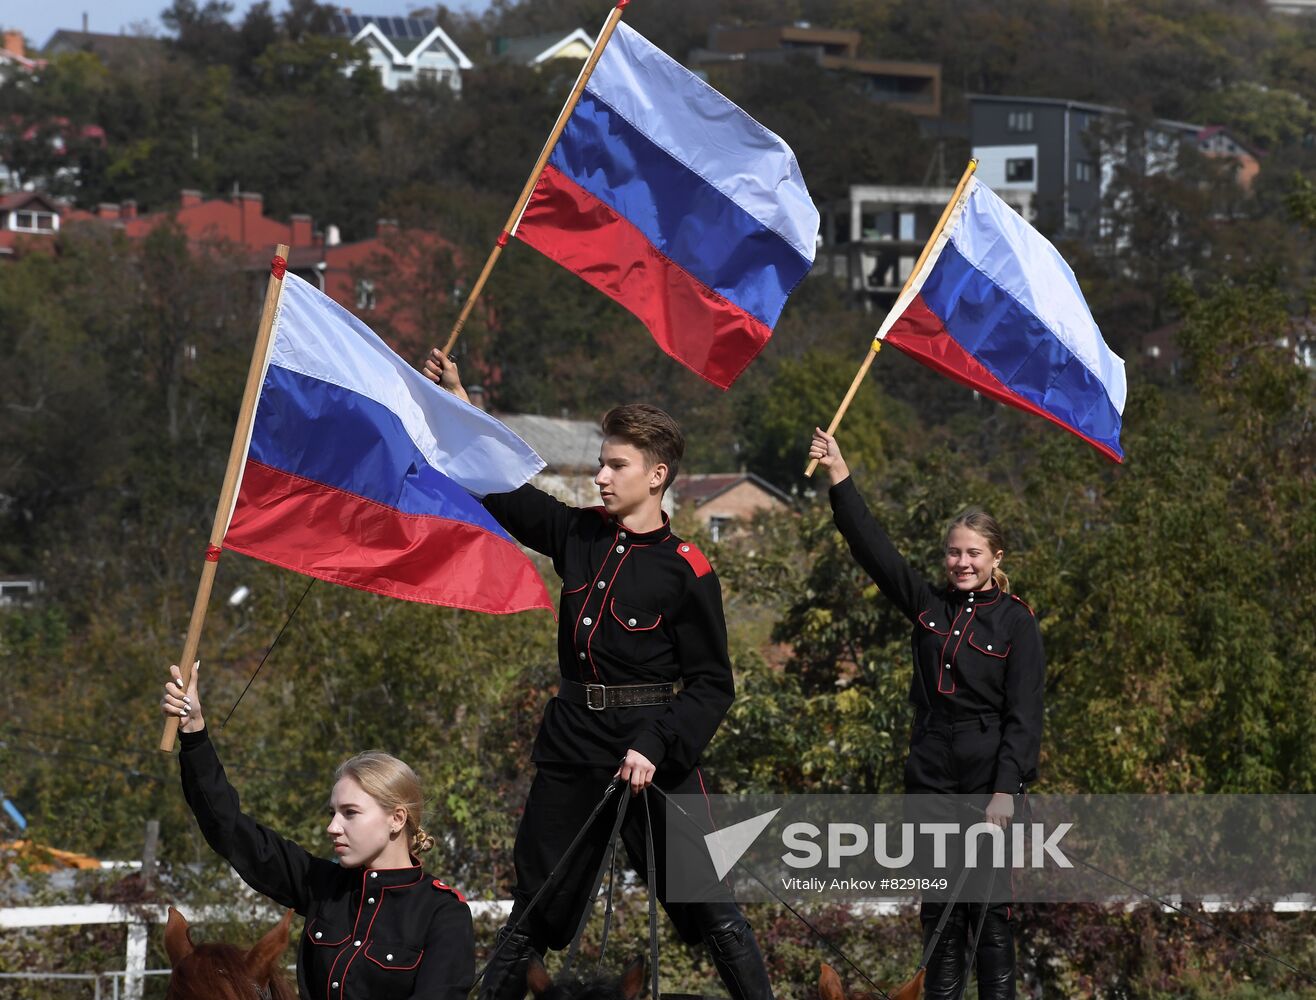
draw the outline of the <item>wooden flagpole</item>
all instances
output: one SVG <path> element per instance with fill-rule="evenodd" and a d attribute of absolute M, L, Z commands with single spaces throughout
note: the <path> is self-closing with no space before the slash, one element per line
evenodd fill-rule
<path fill-rule="evenodd" d="M 618 0 L 605 23 L 596 43 L 563 107 L 531 172 L 467 299 L 443 349 L 445 355 L 450 353 L 468 318 L 491 272 L 519 221 L 543 170 L 605 48 L 622 16 L 622 12 L 631 0 Z"/>
<path fill-rule="evenodd" d="M 914 282 L 946 224 L 965 187 L 976 170 L 978 161 L 971 158 L 940 218 L 917 260 L 893 306 L 893 310 L 901 306 L 901 300 Z M 827 430 L 828 435 L 834 435 L 857 391 L 881 348 L 881 341 L 875 338 L 872 345 L 844 397 Z M 815 458 L 807 465 L 804 475 L 811 478 L 819 462 Z"/>
<path fill-rule="evenodd" d="M 284 275 L 290 247 L 280 243 L 275 250 L 257 335 L 208 545 L 181 657 L 178 663 L 185 691 L 190 682 L 223 540 L 231 518 L 249 445 L 252 424 L 270 349 L 274 322 L 282 295 Z M 170 752 L 174 749 L 179 723 L 178 717 L 169 717 L 165 723 L 159 746 L 162 751 Z"/>

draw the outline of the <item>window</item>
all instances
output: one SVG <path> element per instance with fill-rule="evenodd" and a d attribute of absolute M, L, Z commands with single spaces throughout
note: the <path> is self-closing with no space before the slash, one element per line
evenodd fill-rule
<path fill-rule="evenodd" d="M 1005 160 L 1005 179 L 1007 183 L 1025 183 L 1034 181 L 1034 160 L 1030 158 L 1017 158 Z"/>
<path fill-rule="evenodd" d="M 18 211 L 13 214 L 13 227 L 15 231 L 50 233 L 54 232 L 55 226 L 55 218 L 53 213 L 37 211 Z"/>
<path fill-rule="evenodd" d="M 34 599 L 41 587 L 37 580 L 11 580 L 0 581 L 0 606 L 11 606 L 18 603 Z"/>
<path fill-rule="evenodd" d="M 359 279 L 356 286 L 356 309 L 363 311 L 373 311 L 376 306 L 375 283 L 369 279 Z"/>
<path fill-rule="evenodd" d="M 1092 182 L 1095 175 L 1094 164 L 1090 161 L 1080 160 L 1075 162 L 1075 180 L 1079 182 Z"/>
<path fill-rule="evenodd" d="M 708 524 L 711 540 L 714 542 L 722 541 L 730 528 L 733 521 L 731 517 L 719 515 L 715 515 L 710 517 Z"/>
<path fill-rule="evenodd" d="M 1010 111 L 1007 116 L 1007 130 L 1014 132 L 1031 132 L 1034 127 L 1034 116 L 1032 111 Z"/>

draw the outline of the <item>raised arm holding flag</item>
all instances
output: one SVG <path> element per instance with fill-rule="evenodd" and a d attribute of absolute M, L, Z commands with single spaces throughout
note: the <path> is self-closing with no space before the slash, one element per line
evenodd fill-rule
<path fill-rule="evenodd" d="M 888 343 L 935 370 L 991 398 L 1042 417 L 1085 439 L 1110 459 L 1123 461 L 1119 439 L 1126 387 L 1123 361 L 1106 346 L 1070 268 L 1053 246 L 975 176 L 976 161 L 971 161 L 897 300 L 876 335 L 871 348 L 827 431 L 833 435 L 881 345 Z M 811 461 L 805 473 L 811 476 L 818 462 Z"/>
<path fill-rule="evenodd" d="M 287 246 L 280 246 L 272 263 L 270 283 L 182 657 L 182 688 L 187 688 L 221 551 L 227 548 L 320 579 L 407 600 L 500 614 L 552 606 L 540 577 L 524 553 L 478 502 L 484 494 L 519 488 L 544 465 L 524 442 L 490 415 L 434 387 L 346 309 L 286 269 Z M 173 750 L 178 721 L 168 719 L 160 749 Z"/>
<path fill-rule="evenodd" d="M 587 281 L 640 319 L 663 351 L 719 388 L 727 389 L 767 343 L 790 294 L 813 265 L 819 218 L 792 152 L 780 138 L 618 19 L 626 0 L 613 10 L 441 354 L 448 355 L 506 241 L 513 235 Z"/>

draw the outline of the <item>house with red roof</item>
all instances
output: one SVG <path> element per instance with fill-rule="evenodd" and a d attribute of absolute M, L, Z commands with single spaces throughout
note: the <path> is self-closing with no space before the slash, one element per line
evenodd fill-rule
<path fill-rule="evenodd" d="M 32 191 L 19 191 L 0 196 L 0 259 L 10 258 L 32 249 L 42 252 L 53 248 L 53 240 L 59 230 L 63 205 L 44 193 Z"/>
<path fill-rule="evenodd" d="M 112 225 L 131 239 L 142 239 L 160 225 L 173 221 L 197 244 L 224 244 L 247 250 L 248 266 L 254 272 L 265 272 L 277 244 L 289 245 L 289 269 L 317 286 L 393 342 L 395 347 L 423 350 L 434 337 L 424 324 L 452 292 L 456 260 L 451 247 L 432 231 L 401 230 L 394 221 L 380 220 L 374 235 L 358 241 L 342 242 L 334 225 L 317 232 L 310 214 L 294 214 L 285 222 L 266 216 L 261 193 L 239 192 L 228 198 L 206 198 L 197 190 L 183 190 L 177 208 L 142 214 L 135 201 L 99 204 L 94 211 L 79 210 L 39 192 L 18 192 L 0 198 L 0 255 L 12 257 L 28 251 L 52 252 L 62 227 L 72 223 Z M 405 303 L 396 292 L 404 286 L 409 292 Z"/>
<path fill-rule="evenodd" d="M 29 73 L 44 68 L 46 60 L 29 57 L 26 53 L 24 37 L 21 31 L 9 29 L 3 32 L 3 44 L 0 48 L 0 83 L 12 74 L 20 72 Z"/>
<path fill-rule="evenodd" d="M 696 520 L 706 528 L 712 541 L 724 541 L 746 522 L 761 512 L 778 512 L 788 510 L 792 505 L 790 496 L 752 472 L 680 475 L 674 485 L 678 509 L 689 509 L 692 505 Z"/>

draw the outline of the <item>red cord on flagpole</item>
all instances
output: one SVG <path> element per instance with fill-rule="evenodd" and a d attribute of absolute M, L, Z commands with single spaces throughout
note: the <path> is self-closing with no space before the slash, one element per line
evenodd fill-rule
<path fill-rule="evenodd" d="M 223 480 L 181 656 L 177 661 L 181 678 L 181 686 L 186 689 L 191 679 L 193 664 L 197 661 L 199 644 L 224 538 L 235 503 L 250 438 L 250 432 L 273 336 L 274 318 L 278 310 L 290 246 L 278 243 L 271 265 L 271 277 L 267 283 L 264 303 Z M 174 748 L 179 725 L 178 717 L 171 717 L 165 721 L 159 745 L 161 751 L 170 752 Z"/>

